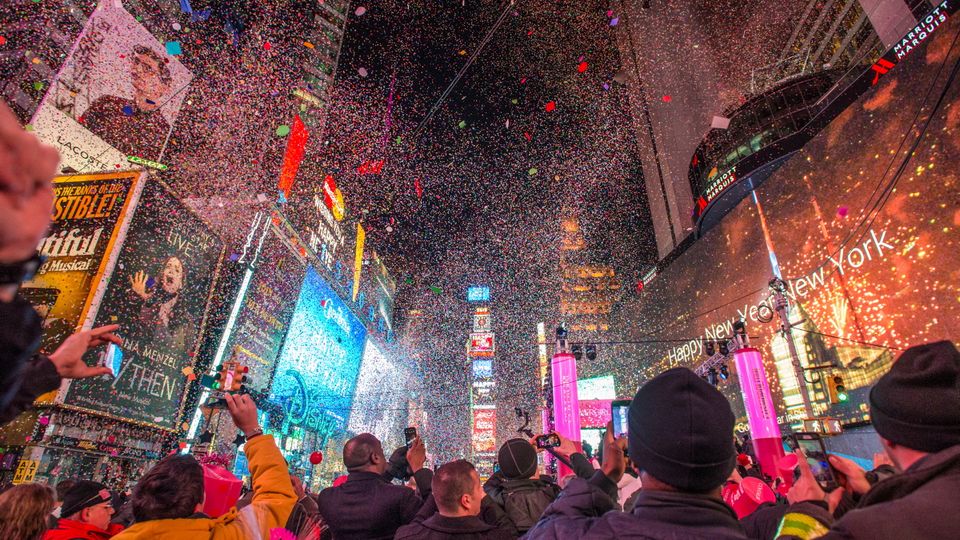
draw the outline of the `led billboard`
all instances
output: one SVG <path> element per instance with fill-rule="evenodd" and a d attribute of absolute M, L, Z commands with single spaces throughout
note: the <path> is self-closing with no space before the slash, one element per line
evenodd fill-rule
<path fill-rule="evenodd" d="M 483 286 L 472 286 L 468 288 L 467 297 L 468 302 L 486 302 L 490 300 L 490 291 L 489 287 Z"/>
<path fill-rule="evenodd" d="M 284 407 L 284 432 L 291 427 L 300 427 L 326 437 L 344 429 L 352 406 L 355 387 L 363 354 L 366 331 L 363 325 L 313 267 L 308 267 L 304 281 L 280 356 L 269 399 Z"/>
<path fill-rule="evenodd" d="M 719 225 L 663 270 L 623 312 L 633 339 L 649 342 L 617 347 L 618 390 L 630 389 L 672 366 L 695 367 L 705 360 L 703 340 L 732 335 L 732 321 L 745 319 L 752 344 L 762 354 L 780 424 L 796 423 L 804 416 L 798 380 L 792 365 L 791 348 L 772 309 L 768 283 L 778 270 L 787 283 L 793 346 L 803 365 L 820 367 L 806 372 L 808 393 L 816 415 L 836 417 L 845 422 L 869 420 L 868 391 L 875 381 L 887 371 L 901 350 L 911 345 L 960 336 L 960 217 L 957 200 L 959 177 L 953 164 L 960 151 L 960 117 L 956 114 L 960 85 L 947 86 L 946 71 L 960 56 L 950 45 L 960 23 L 951 19 L 939 30 L 826 127 L 749 198 L 743 200 Z M 830 403 L 826 379 L 834 373 L 843 377 L 850 399 L 843 403 Z M 747 429 L 737 374 L 719 387 L 729 396 Z M 621 365 L 640 366 L 640 370 L 623 370 Z M 942 105 L 931 113 L 942 93 Z"/>

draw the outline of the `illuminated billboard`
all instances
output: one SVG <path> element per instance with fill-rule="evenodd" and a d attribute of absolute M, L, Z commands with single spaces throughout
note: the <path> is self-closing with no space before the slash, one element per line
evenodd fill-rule
<path fill-rule="evenodd" d="M 34 277 L 21 285 L 20 294 L 32 304 L 43 319 L 43 334 L 40 350 L 53 351 L 82 324 L 107 267 L 107 254 L 112 251 L 124 216 L 130 206 L 132 191 L 141 172 L 126 172 L 54 177 L 54 195 L 52 223 L 47 235 L 41 240 L 38 251 L 45 259 Z"/>
<path fill-rule="evenodd" d="M 147 181 L 126 231 L 126 236 L 116 253 L 116 265 L 102 295 L 93 323 L 94 327 L 117 323 L 121 324 L 122 358 L 116 376 L 67 381 L 64 404 L 112 416 L 122 420 L 146 423 L 169 429 L 176 429 L 188 380 L 188 368 L 192 369 L 206 325 L 210 300 L 223 254 L 223 243 L 203 221 L 186 206 L 163 184 L 157 181 Z M 99 360 L 99 351 L 89 351 L 84 358 L 90 365 Z"/>
<path fill-rule="evenodd" d="M 472 448 L 474 453 L 489 453 L 496 452 L 496 407 L 490 408 L 474 408 L 472 412 Z"/>
<path fill-rule="evenodd" d="M 940 29 L 831 123 L 753 193 L 757 196 L 744 199 L 715 227 L 666 268 L 623 311 L 624 320 L 631 322 L 627 339 L 676 341 L 671 343 L 640 343 L 616 347 L 617 366 L 637 364 L 643 368 L 618 380 L 620 390 L 633 388 L 672 366 L 695 367 L 705 360 L 703 341 L 731 335 L 733 320 L 745 320 L 754 345 L 762 355 L 780 426 L 803 419 L 803 399 L 792 363 L 791 347 L 772 308 L 768 283 L 778 270 L 787 283 L 793 346 L 803 366 L 833 366 L 806 372 L 809 397 L 816 415 L 836 417 L 846 422 L 869 420 L 868 392 L 875 381 L 887 371 L 901 350 L 913 344 L 960 337 L 960 216 L 956 200 L 958 175 L 952 163 L 960 152 L 957 85 L 947 89 L 940 68 L 958 61 L 960 50 L 949 48 L 960 22 L 952 18 L 944 23 L 951 30 Z M 719 387 L 730 398 L 745 430 L 746 420 L 737 374 Z M 843 377 L 850 399 L 844 403 L 830 403 L 826 379 L 833 373 Z M 924 129 L 922 141 L 912 150 L 920 129 Z M 942 107 L 930 113 L 943 92 Z"/>
<path fill-rule="evenodd" d="M 119 167 L 128 168 L 126 156 L 137 156 L 151 160 L 158 159 L 174 125 L 193 76 L 175 56 L 168 54 L 167 49 L 118 2 L 103 0 L 91 15 L 71 52 L 31 122 L 36 135 L 59 150 L 64 164 L 80 172 L 91 172 Z"/>
<path fill-rule="evenodd" d="M 494 334 L 489 332 L 482 333 L 471 333 L 470 338 L 469 355 L 472 357 L 489 357 L 495 355 L 495 349 Z"/>
<path fill-rule="evenodd" d="M 308 267 L 274 377 L 270 399 L 284 407 L 284 432 L 291 427 L 300 427 L 326 437 L 344 429 L 352 406 L 354 392 L 363 354 L 366 331 L 363 325 L 313 267 Z"/>
<path fill-rule="evenodd" d="M 489 287 L 483 286 L 472 286 L 468 288 L 467 297 L 468 302 L 486 302 L 490 300 L 490 291 Z"/>

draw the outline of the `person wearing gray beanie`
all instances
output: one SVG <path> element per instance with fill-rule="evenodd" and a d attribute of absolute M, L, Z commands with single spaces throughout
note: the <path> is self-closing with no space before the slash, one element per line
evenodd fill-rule
<path fill-rule="evenodd" d="M 779 538 L 874 539 L 895 538 L 956 539 L 960 528 L 960 514 L 957 510 L 957 499 L 960 494 L 960 352 L 949 340 L 907 348 L 897 359 L 889 372 L 879 379 L 869 393 L 871 419 L 884 450 L 899 472 L 872 485 L 864 471 L 848 460 L 830 455 L 831 464 L 845 479 L 845 487 L 826 495 L 815 480 L 804 459 L 800 459 L 801 476 L 788 494 L 791 505 L 781 524 Z M 857 501 L 857 507 L 836 521 L 831 512 L 844 490 Z"/>
<path fill-rule="evenodd" d="M 602 469 L 589 480 L 574 478 L 526 537 L 532 539 L 591 538 L 621 538 L 713 540 L 747 539 L 734 511 L 721 500 L 720 489 L 735 467 L 734 427 L 735 418 L 728 400 L 714 387 L 686 368 L 674 368 L 654 377 L 638 390 L 628 411 L 628 439 L 614 439 L 609 423 L 604 440 Z M 616 507 L 617 483 L 623 476 L 627 463 L 624 451 L 629 444 L 629 458 L 638 471 L 642 484 L 631 513 L 613 511 Z"/>

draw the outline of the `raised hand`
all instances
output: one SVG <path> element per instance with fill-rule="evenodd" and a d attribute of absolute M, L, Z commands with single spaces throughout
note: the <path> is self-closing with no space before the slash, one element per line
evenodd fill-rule
<path fill-rule="evenodd" d="M 143 271 L 139 271 L 130 277 L 131 289 L 138 296 L 143 300 L 147 300 L 152 297 L 153 293 L 147 290 L 148 275 Z"/>
<path fill-rule="evenodd" d="M 114 324 L 100 327 L 85 331 L 74 333 L 65 340 L 49 358 L 56 368 L 60 377 L 68 379 L 79 379 L 93 377 L 106 374 L 112 374 L 112 370 L 108 367 L 102 366 L 88 366 L 83 360 L 84 354 L 91 349 L 109 343 L 121 345 L 122 341 L 114 332 L 119 329 L 119 325 Z"/>

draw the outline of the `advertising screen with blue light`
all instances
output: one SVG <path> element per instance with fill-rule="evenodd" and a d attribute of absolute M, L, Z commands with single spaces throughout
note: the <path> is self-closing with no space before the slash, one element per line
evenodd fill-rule
<path fill-rule="evenodd" d="M 468 302 L 486 302 L 490 300 L 490 288 L 485 286 L 472 286 L 468 288 L 467 297 Z"/>
<path fill-rule="evenodd" d="M 344 429 L 352 404 L 355 387 L 363 353 L 366 333 L 365 327 L 311 266 L 307 271 L 278 364 L 271 392 L 270 399 L 284 408 L 283 432 L 287 432 L 293 427 L 300 427 L 324 436 Z"/>
<path fill-rule="evenodd" d="M 473 361 L 473 373 L 474 379 L 493 379 L 493 360 L 489 359 L 478 359 Z"/>

